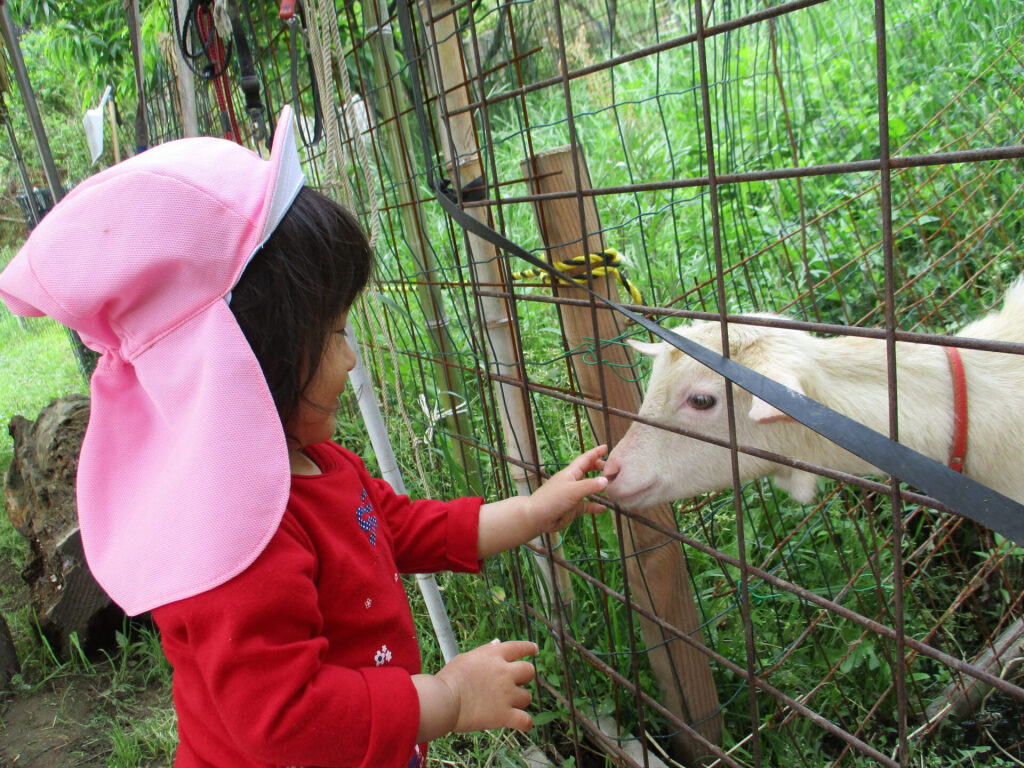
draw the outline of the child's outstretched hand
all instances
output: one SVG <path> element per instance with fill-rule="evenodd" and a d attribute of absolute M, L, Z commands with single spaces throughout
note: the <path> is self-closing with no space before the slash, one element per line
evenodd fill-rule
<path fill-rule="evenodd" d="M 578 516 L 585 513 L 594 514 L 605 510 L 604 506 L 584 501 L 585 496 L 601 492 L 607 486 L 607 477 L 588 477 L 589 472 L 602 472 L 605 462 L 603 458 L 607 452 L 606 445 L 600 445 L 580 455 L 566 467 L 551 477 L 527 499 L 526 516 L 537 533 L 552 533 L 563 529 Z"/>
<path fill-rule="evenodd" d="M 565 468 L 551 477 L 530 496 L 517 496 L 483 505 L 480 512 L 478 540 L 478 555 L 482 559 L 524 543 L 543 533 L 552 533 L 563 529 L 580 514 L 601 512 L 606 508 L 598 504 L 583 501 L 587 495 L 599 493 L 608 485 L 604 476 L 588 477 L 588 473 L 601 473 L 605 464 L 606 446 L 600 445 L 577 457 Z"/>

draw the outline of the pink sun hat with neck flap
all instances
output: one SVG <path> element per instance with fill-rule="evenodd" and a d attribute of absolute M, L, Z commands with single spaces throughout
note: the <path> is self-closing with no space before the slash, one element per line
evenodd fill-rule
<path fill-rule="evenodd" d="M 285 107 L 277 124 L 269 161 L 230 141 L 214 138 L 188 138 L 156 146 L 82 182 L 45 216 L 0 277 L 0 297 L 15 315 L 48 315 L 79 333 L 84 343 L 102 355 L 91 381 L 91 414 L 81 450 L 77 478 L 78 516 L 87 565 L 109 596 L 131 616 L 211 589 L 239 574 L 257 558 L 278 528 L 289 494 L 290 472 L 284 432 L 261 368 L 228 306 L 231 291 L 251 258 L 278 225 L 304 183 L 293 131 L 291 110 Z"/>

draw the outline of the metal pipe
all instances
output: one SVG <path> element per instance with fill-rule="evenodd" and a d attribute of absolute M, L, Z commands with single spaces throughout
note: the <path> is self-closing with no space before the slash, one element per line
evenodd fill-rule
<path fill-rule="evenodd" d="M 348 331 L 350 344 L 356 356 L 356 364 L 349 374 L 349 379 L 364 421 L 383 479 L 388 482 L 396 493 L 405 495 L 406 491 L 400 471 L 367 370 L 364 365 L 354 329 L 350 327 Z M 433 574 L 416 574 L 416 580 L 426 605 L 445 663 L 451 661 L 459 652 L 457 642 L 440 592 Z"/>
<path fill-rule="evenodd" d="M 34 190 L 29 177 L 23 154 L 20 148 L 6 104 L 0 96 L 0 121 L 5 123 L 20 176 L 26 192 L 26 201 L 28 206 L 33 228 L 41 218 L 41 213 L 35 197 Z"/>
<path fill-rule="evenodd" d="M 46 179 L 55 203 L 60 201 L 64 195 L 65 191 L 57 173 L 48 141 L 25 65 L 14 24 L 7 4 L 0 1 L 0 24 L 5 42 L 9 52 L 15 76 L 33 135 L 37 146 Z"/>

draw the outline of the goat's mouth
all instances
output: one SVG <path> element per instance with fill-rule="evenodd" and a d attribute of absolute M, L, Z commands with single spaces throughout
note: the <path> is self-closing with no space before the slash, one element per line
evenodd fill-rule
<path fill-rule="evenodd" d="M 636 507 L 649 506 L 653 503 L 649 499 L 653 497 L 659 483 L 658 478 L 653 478 L 638 488 L 626 487 L 621 491 L 622 481 L 610 483 L 605 490 L 605 494 L 609 499 L 622 506 L 629 507 L 638 506 Z"/>

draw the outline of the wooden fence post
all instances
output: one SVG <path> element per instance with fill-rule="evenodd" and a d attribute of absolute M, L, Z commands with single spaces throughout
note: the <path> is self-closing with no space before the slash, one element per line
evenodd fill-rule
<path fill-rule="evenodd" d="M 487 186 L 472 113 L 464 109 L 471 101 L 462 43 L 455 24 L 454 3 L 450 0 L 424 0 L 421 5 L 423 18 L 433 43 L 431 63 L 435 92 L 438 96 L 440 138 L 449 177 L 458 181 L 462 189 L 472 186 L 487 195 Z M 505 453 L 513 460 L 509 471 L 519 493 L 527 495 L 539 486 L 537 445 L 525 388 L 519 383 L 497 382 L 495 386 L 495 398 L 505 440 Z M 521 380 L 516 330 L 508 302 L 502 298 L 479 296 L 478 302 L 492 375 Z M 469 249 L 468 258 L 474 285 L 504 286 L 506 282 L 501 270 L 501 261 L 493 244 L 473 234 L 468 234 Z M 572 601 L 572 587 L 567 572 L 545 557 L 540 568 L 551 601 L 556 591 L 563 604 Z M 488 223 L 488 207 L 475 205 L 466 212 L 483 223 Z M 546 549 L 546 543 L 539 539 L 531 543 L 540 550 Z"/>
<path fill-rule="evenodd" d="M 367 42 L 382 85 L 375 97 L 383 118 L 373 126 L 391 171 L 406 246 L 423 276 L 416 283 L 416 291 L 426 323 L 426 328 L 437 353 L 434 363 L 434 374 L 442 389 L 438 394 L 438 409 L 445 427 L 453 436 L 450 441 L 456 459 L 466 472 L 469 493 L 478 493 L 482 491 L 477 453 L 472 444 L 472 426 L 462 407 L 467 401 L 455 343 L 451 335 L 440 284 L 439 265 L 429 245 L 412 182 L 414 164 L 403 138 L 412 135 L 405 128 L 407 109 L 404 92 L 395 81 L 398 70 L 391 30 L 383 24 L 380 3 L 369 0 L 363 4 L 363 20 L 367 30 L 375 29 Z M 323 96 L 324 104 L 334 104 L 334 100 Z M 351 141 L 362 141 L 361 136 L 355 135 Z M 328 81 L 325 71 L 322 81 Z"/>
<path fill-rule="evenodd" d="M 634 601 L 667 622 L 701 640 L 700 624 L 680 544 L 644 525 L 625 519 L 623 548 L 627 559 L 626 570 Z M 664 706 L 714 744 L 721 744 L 721 721 L 717 693 L 708 657 L 678 639 L 666 635 L 655 623 L 639 618 L 651 665 L 662 690 Z M 594 197 L 567 197 L 537 201 L 534 208 L 551 263 L 585 255 L 585 245 L 592 254 L 605 248 Z M 605 372 L 603 383 L 597 366 L 584 363 L 582 354 L 573 354 L 573 368 L 581 394 L 588 399 L 599 400 L 603 389 L 609 405 L 626 411 L 638 411 L 642 399 L 639 385 L 613 373 L 633 366 L 629 349 L 619 344 L 600 347 Z M 575 164 L 579 167 L 582 189 L 590 189 L 589 177 L 581 151 L 574 157 L 569 147 L 561 147 L 537 155 L 521 164 L 534 194 L 576 191 Z M 618 318 L 602 304 L 597 304 L 595 329 L 593 309 L 589 304 L 584 306 L 560 305 L 559 310 L 568 350 L 620 337 L 622 330 Z M 628 419 L 609 415 L 607 435 L 604 414 L 596 408 L 587 414 L 596 440 L 614 445 L 631 425 Z M 684 731 L 674 738 L 673 747 L 688 765 L 698 765 L 708 750 Z M 671 530 L 677 527 L 671 504 L 663 504 L 643 510 L 646 517 Z M 618 301 L 618 288 L 611 276 L 593 279 L 594 290 Z M 553 288 L 558 297 L 587 300 L 584 290 L 564 283 Z M 586 275 L 586 266 L 574 271 L 577 279 Z M 583 208 L 585 232 L 581 231 L 581 204 Z"/>

